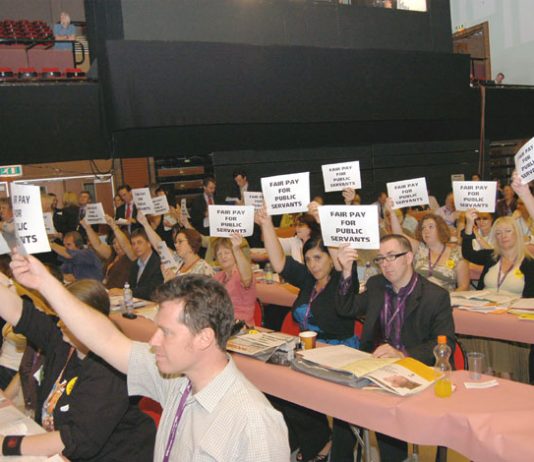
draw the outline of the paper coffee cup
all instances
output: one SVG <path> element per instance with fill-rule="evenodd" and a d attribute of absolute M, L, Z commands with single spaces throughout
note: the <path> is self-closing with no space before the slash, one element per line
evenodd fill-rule
<path fill-rule="evenodd" d="M 299 334 L 300 339 L 302 346 L 304 350 L 311 349 L 315 348 L 316 346 L 317 332 L 311 331 L 304 331 Z"/>

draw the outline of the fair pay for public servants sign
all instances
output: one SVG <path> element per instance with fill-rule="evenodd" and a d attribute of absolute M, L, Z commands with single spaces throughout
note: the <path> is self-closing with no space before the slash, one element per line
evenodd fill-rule
<path fill-rule="evenodd" d="M 378 209 L 376 205 L 362 205 L 347 206 L 340 205 L 338 206 L 321 206 L 318 208 L 321 224 L 323 240 L 326 246 L 333 247 L 338 247 L 342 244 L 347 243 L 353 248 L 362 249 L 378 249 L 380 245 L 379 242 L 379 230 Z"/>

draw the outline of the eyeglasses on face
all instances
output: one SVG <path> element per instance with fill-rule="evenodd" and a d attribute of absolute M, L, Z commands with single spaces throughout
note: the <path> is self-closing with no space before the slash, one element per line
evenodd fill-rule
<path fill-rule="evenodd" d="M 407 254 L 408 252 L 406 251 L 401 253 L 395 254 L 389 254 L 385 256 L 379 256 L 373 259 L 373 261 L 376 265 L 380 265 L 384 263 L 384 261 L 390 262 L 394 261 L 398 258 Z"/>

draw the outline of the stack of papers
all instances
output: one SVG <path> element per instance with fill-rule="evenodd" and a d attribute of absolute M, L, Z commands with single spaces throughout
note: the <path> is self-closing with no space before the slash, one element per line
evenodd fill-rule
<path fill-rule="evenodd" d="M 451 293 L 451 305 L 461 309 L 485 313 L 500 312 L 504 312 L 518 299 L 517 295 L 504 291 L 482 290 L 480 291 L 457 291 Z"/>
<path fill-rule="evenodd" d="M 293 351 L 296 347 L 298 341 L 297 337 L 279 332 L 271 332 L 267 333 L 255 333 L 235 336 L 230 338 L 227 343 L 227 350 L 255 357 L 266 361 L 276 350 Z"/>
<path fill-rule="evenodd" d="M 110 299 L 111 311 L 114 311 L 121 310 L 123 306 L 123 296 L 111 296 Z M 133 301 L 133 306 L 134 308 L 138 308 L 146 305 L 150 302 L 138 298 L 134 298 Z"/>

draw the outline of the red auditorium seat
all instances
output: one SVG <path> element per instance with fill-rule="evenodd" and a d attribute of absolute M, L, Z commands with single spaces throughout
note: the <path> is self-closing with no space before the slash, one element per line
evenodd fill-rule
<path fill-rule="evenodd" d="M 0 67 L 0 81 L 2 81 L 13 80 L 15 77 L 13 71 L 10 67 Z"/>
<path fill-rule="evenodd" d="M 79 68 L 66 68 L 65 70 L 65 74 L 67 78 L 73 78 L 71 79 L 81 78 L 85 78 L 86 75 L 84 71 L 83 71 Z"/>
<path fill-rule="evenodd" d="M 297 336 L 299 335 L 300 331 L 299 325 L 294 321 L 292 316 L 292 312 L 290 311 L 285 317 L 282 325 L 280 330 L 284 333 L 292 335 Z"/>
<path fill-rule="evenodd" d="M 34 79 L 38 77 L 38 73 L 34 67 L 22 67 L 18 69 L 18 77 L 21 79 Z"/>
<path fill-rule="evenodd" d="M 61 77 L 61 72 L 59 68 L 55 67 L 44 67 L 42 70 L 41 77 L 44 79 L 56 79 Z"/>

